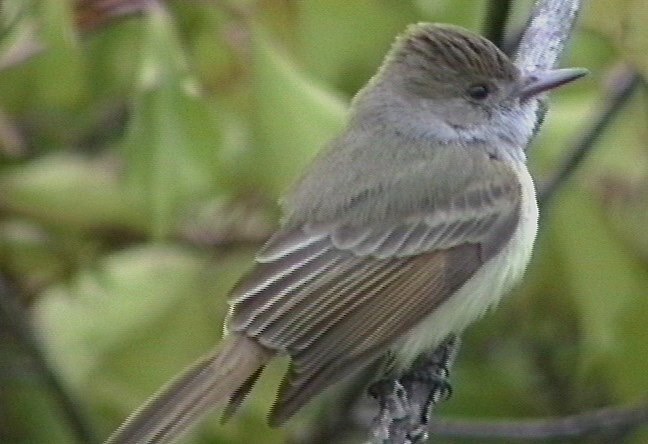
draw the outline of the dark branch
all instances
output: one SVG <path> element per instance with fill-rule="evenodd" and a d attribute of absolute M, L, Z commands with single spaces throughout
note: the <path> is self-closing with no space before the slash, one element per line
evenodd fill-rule
<path fill-rule="evenodd" d="M 544 207 L 555 194 L 557 190 L 573 173 L 591 151 L 604 130 L 612 121 L 632 95 L 638 88 L 641 83 L 641 76 L 630 68 L 626 68 L 617 74 L 611 83 L 609 93 L 600 111 L 594 116 L 587 120 L 594 122 L 590 128 L 584 132 L 566 157 L 562 165 L 554 175 L 541 189 L 538 194 L 538 202 L 540 207 Z"/>
<path fill-rule="evenodd" d="M 488 8 L 484 25 L 483 35 L 499 47 L 502 48 L 505 42 L 505 37 L 506 23 L 511 9 L 512 1 L 510 0 L 490 0 L 488 3 Z"/>
<path fill-rule="evenodd" d="M 19 305 L 17 297 L 8 283 L 0 276 L 0 316 L 5 326 L 16 338 L 30 357 L 39 375 L 49 389 L 56 403 L 60 406 L 61 410 L 78 442 L 83 443 L 95 442 L 94 435 L 79 406 L 72 396 L 66 389 L 54 370 L 49 365 L 42 349 L 34 336 L 23 310 Z"/>
<path fill-rule="evenodd" d="M 490 421 L 486 422 L 451 420 L 435 420 L 431 425 L 431 432 L 438 436 L 483 439 L 546 439 L 578 438 L 604 431 L 608 433 L 612 431 L 634 429 L 642 425 L 648 424 L 648 402 L 634 406 L 605 408 L 575 415 L 559 418 L 540 419 L 496 422 Z"/>

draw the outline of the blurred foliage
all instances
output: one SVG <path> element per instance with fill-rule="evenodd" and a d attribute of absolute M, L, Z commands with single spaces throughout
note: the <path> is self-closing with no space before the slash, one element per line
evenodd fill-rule
<path fill-rule="evenodd" d="M 105 436 L 135 407 L 177 371 L 210 348 L 220 337 L 227 290 L 249 265 L 254 250 L 277 222 L 276 200 L 322 145 L 344 124 L 346 103 L 375 71 L 393 39 L 407 24 L 419 21 L 451 22 L 478 30 L 485 19 L 486 1 L 307 0 L 173 1 L 144 9 L 142 1 L 5 0 L 2 4 L 0 60 L 0 273 L 14 286 L 53 365 L 101 438 Z M 469 330 L 454 376 L 455 397 L 441 409 L 442 414 L 483 417 L 556 416 L 643 399 L 648 391 L 648 132 L 645 90 L 612 123 L 594 152 L 545 210 L 541 235 L 526 283 L 497 311 Z M 539 183 L 555 169 L 579 132 L 587 129 L 616 66 L 628 62 L 648 77 L 648 3 L 641 0 L 589 1 L 565 65 L 587 66 L 593 72 L 589 79 L 555 94 L 546 124 L 531 153 L 532 168 Z M 54 401 L 5 322 L 0 324 L 0 442 L 73 442 L 73 437 Z M 316 407 L 280 431 L 263 425 L 282 368 L 271 368 L 238 418 L 222 428 L 212 420 L 194 435 L 195 442 L 283 442 L 290 437 L 305 436 L 324 421 Z M 529 2 L 515 2 L 510 36 L 519 31 L 529 7 Z M 624 435 L 626 442 L 647 442 L 647 432 Z"/>

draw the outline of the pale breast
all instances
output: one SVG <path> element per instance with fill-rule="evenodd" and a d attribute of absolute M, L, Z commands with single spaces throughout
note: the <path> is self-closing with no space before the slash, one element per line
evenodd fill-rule
<path fill-rule="evenodd" d="M 453 295 L 402 339 L 393 350 L 398 357 L 398 365 L 406 369 L 421 352 L 430 350 L 437 345 L 451 333 L 461 333 L 470 323 L 479 318 L 490 308 L 494 307 L 500 300 L 521 278 L 530 259 L 538 224 L 538 212 L 533 181 L 524 164 L 518 162 L 515 169 L 521 183 L 522 201 L 520 216 L 520 224 L 506 246 L 486 263 Z"/>

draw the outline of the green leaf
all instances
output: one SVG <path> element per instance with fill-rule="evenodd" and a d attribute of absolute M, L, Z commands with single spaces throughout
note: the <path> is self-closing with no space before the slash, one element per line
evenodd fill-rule
<path fill-rule="evenodd" d="M 16 285 L 29 290 L 37 289 L 55 280 L 64 278 L 66 269 L 58 254 L 48 233 L 32 221 L 16 218 L 17 219 L 4 220 L 0 222 L 0 261 L 5 272 L 15 277 Z"/>
<path fill-rule="evenodd" d="M 5 169 L 0 177 L 0 203 L 14 211 L 29 215 L 44 222 L 79 229 L 97 228 L 115 226 L 125 227 L 141 231 L 147 222 L 145 216 L 141 211 L 135 197 L 120 185 L 115 164 L 103 159 L 89 159 L 73 154 L 52 154 L 37 159 L 25 164 Z"/>
<path fill-rule="evenodd" d="M 224 296 L 250 260 L 249 254 L 234 254 L 216 261 L 194 251 L 168 245 L 155 244 L 126 249 L 113 254 L 76 274 L 70 281 L 53 287 L 39 295 L 32 309 L 33 323 L 54 366 L 70 387 L 98 408 L 110 410 L 110 422 L 105 424 L 105 433 L 113 430 L 124 417 L 167 381 L 218 343 L 222 335 L 222 323 L 227 307 Z"/>
<path fill-rule="evenodd" d="M 640 328 L 648 314 L 648 304 L 645 300 L 648 276 L 644 268 L 622 248 L 606 224 L 601 212 L 586 194 L 573 191 L 563 194 L 563 198 L 555 209 L 553 222 L 555 239 L 562 251 L 564 272 L 568 279 L 564 292 L 572 297 L 579 315 L 582 346 L 581 363 L 584 377 L 605 371 L 609 382 L 616 392 L 624 395 L 645 393 L 648 388 L 648 378 L 645 373 L 646 355 L 640 349 L 644 350 L 648 335 L 645 328 Z"/>
<path fill-rule="evenodd" d="M 421 20 L 413 2 L 363 1 L 364 7 L 359 6 L 357 2 L 351 2 L 344 0 L 331 0 L 324 2 L 316 0 L 305 0 L 297 3 L 299 18 L 297 25 L 298 42 L 300 53 L 310 73 L 317 78 L 342 88 L 350 94 L 354 94 L 374 74 L 396 36 L 404 31 L 407 25 Z"/>
<path fill-rule="evenodd" d="M 254 77 L 253 93 L 255 101 L 253 127 L 255 135 L 255 152 L 251 168 L 254 181 L 262 187 L 263 191 L 273 196 L 279 196 L 295 180 L 312 158 L 334 134 L 342 128 L 346 114 L 343 102 L 336 95 L 302 73 L 264 32 L 257 28 L 254 33 L 253 49 Z"/>
<path fill-rule="evenodd" d="M 219 164 L 218 157 L 221 139 L 216 109 L 198 96 L 198 85 L 188 71 L 187 64 L 170 18 L 162 8 L 151 8 L 144 31 L 139 83 L 133 105 L 132 114 L 125 143 L 128 180 L 140 192 L 150 221 L 149 228 L 150 234 L 157 239 L 168 237 L 178 222 L 183 207 L 194 201 L 214 194 L 218 189 Z"/>
<path fill-rule="evenodd" d="M 414 2 L 425 15 L 435 22 L 439 22 L 450 23 L 478 31 L 482 27 L 487 8 L 487 1 L 462 0 L 442 1 L 437 1 L 415 0 Z M 513 2 L 512 8 L 515 9 L 515 5 L 522 2 Z"/>
<path fill-rule="evenodd" d="M 41 34 L 45 51 L 34 60 L 35 68 L 39 77 L 34 79 L 35 92 L 31 91 L 35 97 L 53 106 L 64 106 L 71 107 L 76 105 L 86 91 L 85 69 L 82 57 L 81 47 L 76 34 L 70 2 L 54 0 L 48 0 L 40 3 L 40 18 L 44 26 Z M 57 85 L 56 89 L 50 86 Z M 66 69 L 61 69 L 62 65 Z"/>
<path fill-rule="evenodd" d="M 597 0 L 590 2 L 585 10 L 586 14 L 583 21 L 588 27 L 612 39 L 626 59 L 643 72 L 644 76 L 648 74 L 648 55 L 646 51 L 648 43 L 648 4 L 645 0 L 620 0 L 613 2 L 606 0 Z"/>
<path fill-rule="evenodd" d="M 135 343 L 145 344 L 139 352 L 152 353 L 159 365 L 175 363 L 185 355 L 195 353 L 205 350 L 214 343 L 220 332 L 219 322 L 211 317 L 223 311 L 224 303 L 213 304 L 211 311 L 205 304 L 208 293 L 211 301 L 215 282 L 204 276 L 205 258 L 180 248 L 168 246 L 144 246 L 124 250 L 113 254 L 98 262 L 95 267 L 83 270 L 73 277 L 69 284 L 61 284 L 48 290 L 38 299 L 33 311 L 36 329 L 43 332 L 43 339 L 53 360 L 73 387 L 79 388 L 94 384 L 90 377 L 95 372 L 101 373 L 101 366 L 111 362 L 110 357 L 131 360 L 136 358 L 138 350 L 133 349 Z M 150 368 L 132 369 L 127 377 L 131 378 L 138 374 L 144 389 L 150 389 L 157 373 L 154 365 Z M 159 342 L 175 342 L 178 346 L 175 353 L 167 348 L 162 355 Z M 224 288 L 219 287 L 218 294 L 224 294 Z"/>

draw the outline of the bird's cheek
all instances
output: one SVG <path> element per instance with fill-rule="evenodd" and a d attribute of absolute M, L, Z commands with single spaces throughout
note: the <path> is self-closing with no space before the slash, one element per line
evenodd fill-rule
<path fill-rule="evenodd" d="M 457 110 L 456 119 L 461 122 L 464 126 L 469 127 L 484 124 L 492 118 L 492 109 L 485 105 L 472 105 L 471 105 L 462 109 Z"/>

